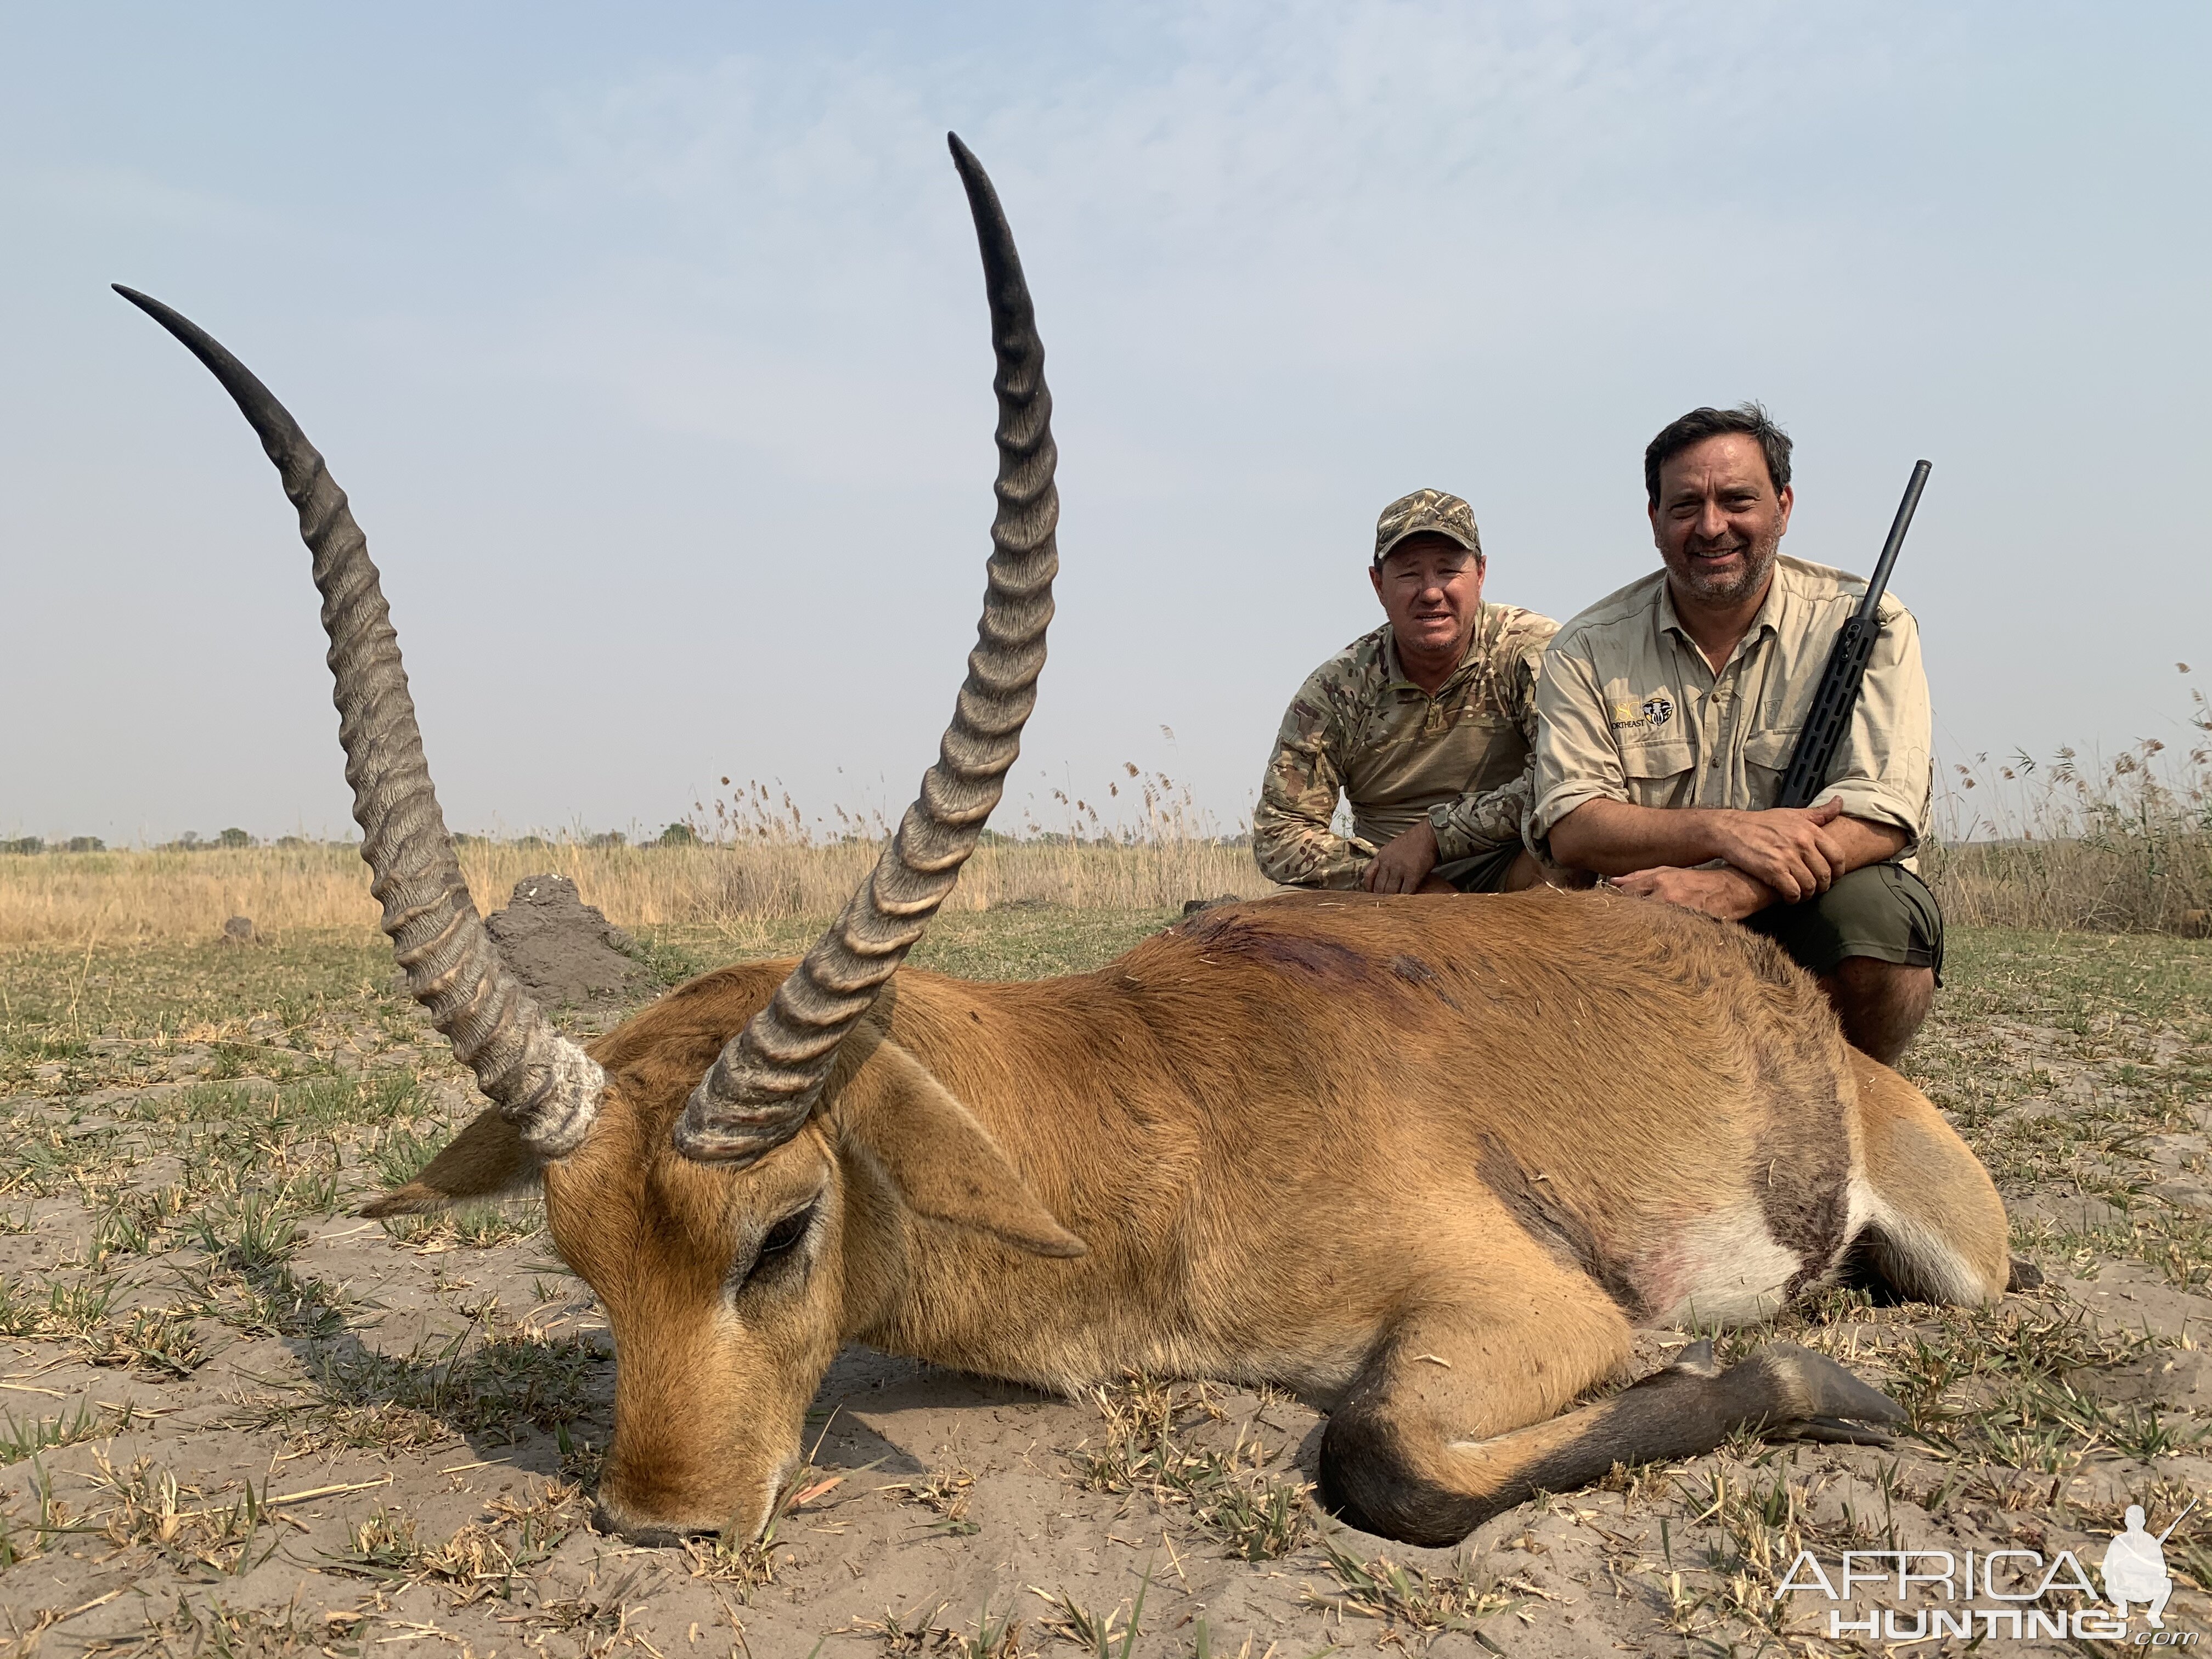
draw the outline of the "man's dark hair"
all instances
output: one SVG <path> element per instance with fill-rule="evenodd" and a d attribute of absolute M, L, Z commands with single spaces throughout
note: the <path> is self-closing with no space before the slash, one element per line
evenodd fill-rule
<path fill-rule="evenodd" d="M 1790 483 L 1791 439 L 1773 421 L 1761 404 L 1753 400 L 1729 410 L 1701 406 L 1668 423 L 1649 444 L 1644 459 L 1648 501 L 1655 508 L 1659 503 L 1661 471 L 1666 460 L 1714 436 L 1735 434 L 1753 437 L 1760 446 L 1777 495 Z"/>

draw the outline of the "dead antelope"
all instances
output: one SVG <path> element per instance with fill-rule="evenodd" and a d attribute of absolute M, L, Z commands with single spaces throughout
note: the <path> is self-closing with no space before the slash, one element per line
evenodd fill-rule
<path fill-rule="evenodd" d="M 1865 1437 L 1899 1408 L 1823 1357 L 1776 1345 L 1725 1370 L 1703 1348 L 1616 1395 L 1577 1405 L 1626 1364 L 1637 1328 L 1750 1320 L 1865 1261 L 1906 1297 L 1974 1304 L 2006 1288 L 2006 1218 L 1989 1177 L 1926 1099 L 1890 1070 L 1849 1052 L 1814 982 L 1748 932 L 1646 902 L 1549 893 L 1494 899 L 1315 896 L 1207 910 L 1095 973 L 1037 983 L 977 984 L 897 968 L 954 884 L 1017 755 L 1050 618 L 1057 502 L 1042 350 L 1020 264 L 992 185 L 953 139 L 981 248 L 996 357 L 1000 468 L 984 616 L 941 754 L 872 877 L 803 961 L 732 966 L 686 985 L 586 1048 L 560 1036 L 500 966 L 464 885 L 434 793 L 379 580 L 343 495 L 292 418 L 230 354 L 173 311 L 129 294 L 215 371 L 276 462 L 315 560 L 349 775 L 386 926 L 413 989 L 493 1102 L 416 1180 L 374 1201 L 368 1214 L 417 1213 L 542 1182 L 556 1246 L 605 1304 L 617 1344 L 617 1430 L 599 1495 L 605 1518 L 632 1537 L 761 1529 L 799 1455 L 802 1415 L 834 1355 L 848 1341 L 1061 1391 L 1138 1370 L 1275 1382 L 1324 1407 L 1323 1495 L 1359 1524 L 1410 1541 L 1445 1542 L 1539 1489 L 1571 1489 L 1625 1462 L 1699 1455 L 1735 1431 Z"/>

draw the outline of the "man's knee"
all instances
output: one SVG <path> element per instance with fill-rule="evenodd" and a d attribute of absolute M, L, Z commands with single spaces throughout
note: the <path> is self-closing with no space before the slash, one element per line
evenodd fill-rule
<path fill-rule="evenodd" d="M 1837 1012 L 1847 1038 L 1855 1047 L 1887 1065 L 1895 1062 L 1924 1022 L 1933 1001 L 1936 979 L 1933 968 L 1855 955 L 1844 957 L 1819 981 Z"/>
<path fill-rule="evenodd" d="M 1475 894 L 1499 894 L 1516 892 L 1549 882 L 1557 885 L 1587 885 L 1592 878 L 1567 872 L 1550 872 L 1524 848 L 1513 853 L 1510 859 L 1500 854 L 1486 858 L 1461 860 L 1431 872 L 1418 890 L 1423 892 L 1458 892 Z"/>
<path fill-rule="evenodd" d="M 1835 982 L 1838 994 L 1856 1006 L 1872 1012 L 1893 1012 L 1923 1017 L 1932 1003 L 1936 981 L 1932 968 L 1886 961 L 1866 956 L 1850 956 L 1843 959 L 1826 979 Z"/>
<path fill-rule="evenodd" d="M 1851 871 L 1824 894 L 1796 904 L 1775 905 L 1747 919 L 1746 925 L 1771 938 L 1797 963 L 1824 980 L 1844 971 L 1846 963 L 1868 962 L 1869 968 L 1850 970 L 1866 975 L 1889 966 L 1929 970 L 1932 979 L 1940 979 L 1943 945 L 1942 921 L 1935 896 L 1915 873 L 1895 866 L 1878 865 Z"/>
<path fill-rule="evenodd" d="M 1932 992 L 1935 974 L 1929 966 L 1888 961 L 1869 955 L 1853 954 L 1845 956 L 1834 968 L 1832 974 L 1853 994 L 1874 1000 L 1892 999 L 1906 994 L 1908 987 L 1921 986 Z"/>
<path fill-rule="evenodd" d="M 1517 892 L 1539 884 L 1546 879 L 1544 867 L 1525 848 L 1519 852 L 1505 873 L 1498 890 L 1502 892 Z"/>

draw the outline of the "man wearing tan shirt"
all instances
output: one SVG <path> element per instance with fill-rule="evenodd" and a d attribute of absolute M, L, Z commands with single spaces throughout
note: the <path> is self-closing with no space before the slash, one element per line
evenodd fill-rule
<path fill-rule="evenodd" d="M 1789 439 L 1755 404 L 1732 410 L 1698 409 L 1664 428 L 1645 452 L 1650 520 L 1665 568 L 1583 611 L 1553 639 L 1540 684 L 1531 843 L 1562 866 L 1595 874 L 1626 893 L 1680 903 L 1765 932 L 1821 981 L 1852 1043 L 1885 1062 L 1897 1059 L 1926 1017 L 1942 961 L 1942 916 L 1911 857 L 1925 829 L 1931 777 L 1929 703 L 1914 618 L 1892 597 L 1881 602 L 1881 627 L 1851 726 L 1814 807 L 1791 810 L 1773 805 L 1836 635 L 1866 591 L 1863 580 L 1778 554 L 1793 505 Z"/>

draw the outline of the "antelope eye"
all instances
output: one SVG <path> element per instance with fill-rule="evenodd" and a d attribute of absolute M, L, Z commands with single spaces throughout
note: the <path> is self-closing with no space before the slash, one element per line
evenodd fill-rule
<path fill-rule="evenodd" d="M 774 1275 L 806 1237 L 818 1206 L 818 1200 L 784 1217 L 768 1230 L 751 1257 L 739 1256 L 732 1267 L 726 1283 L 730 1294 L 739 1294 L 755 1281 Z"/>
<path fill-rule="evenodd" d="M 804 1238 L 813 1220 L 815 1206 L 811 1204 L 775 1224 L 763 1238 L 757 1252 L 757 1261 L 764 1261 L 788 1252 Z"/>

